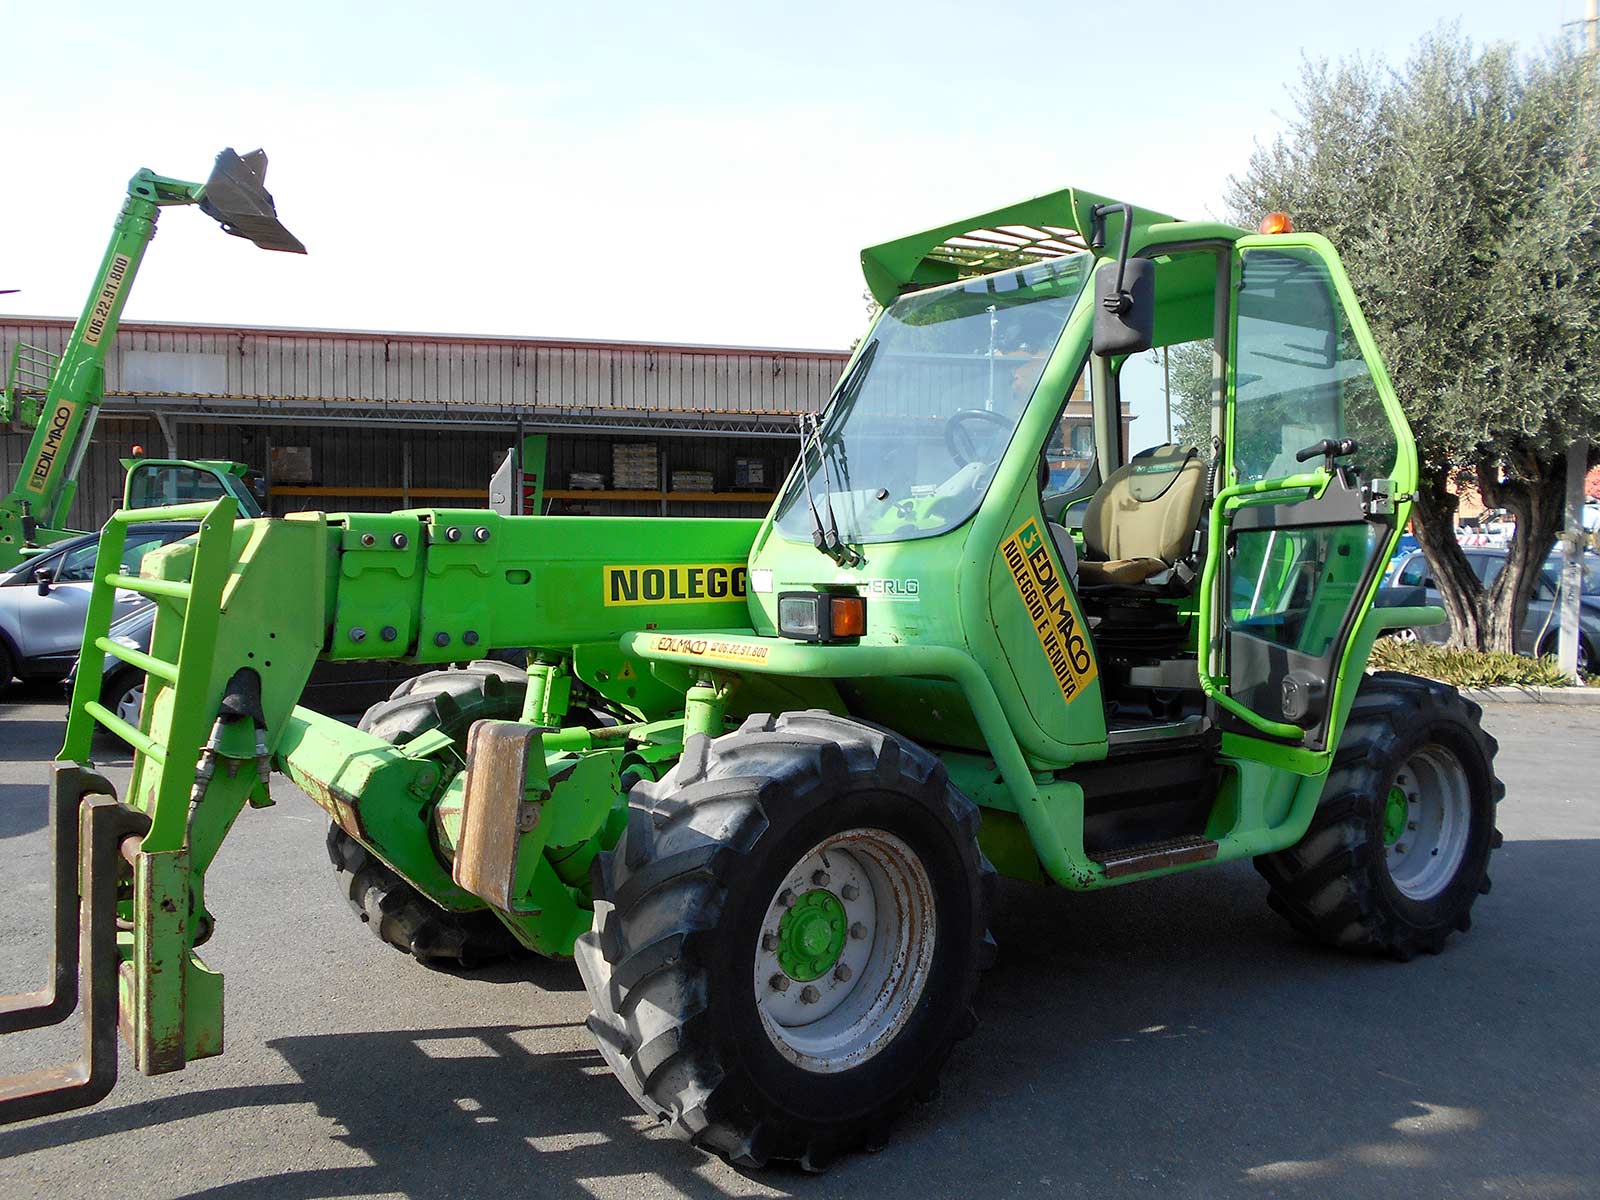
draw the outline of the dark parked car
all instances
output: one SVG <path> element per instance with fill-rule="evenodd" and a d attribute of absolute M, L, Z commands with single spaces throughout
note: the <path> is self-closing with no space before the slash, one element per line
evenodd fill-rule
<path fill-rule="evenodd" d="M 100 534 L 94 533 L 65 540 L 0 575 L 0 687 L 15 677 L 59 679 L 67 675 L 78 654 L 89 600 Z M 121 563 L 122 574 L 137 575 L 145 553 L 193 534 L 197 527 L 192 523 L 151 523 L 135 525 L 128 532 Z M 113 615 L 121 616 L 146 603 L 139 595 L 118 591 Z"/>
<path fill-rule="evenodd" d="M 437 669 L 437 665 L 420 665 L 390 661 L 360 662 L 317 662 L 299 701 L 305 707 L 331 715 L 359 714 L 372 705 L 387 698 L 400 681 L 425 671 Z M 131 724 L 138 725 L 145 681 L 144 673 L 108 653 L 101 664 L 101 704 Z M 108 634 L 112 641 L 148 654 L 157 606 L 147 602 L 113 622 Z"/>
<path fill-rule="evenodd" d="M 1561 570 L 1560 558 L 1547 560 L 1540 573 L 1517 644 L 1518 652 L 1530 654 L 1556 654 L 1559 631 L 1559 612 L 1553 612 Z M 1379 590 L 1379 605 L 1441 604 L 1441 597 L 1424 554 L 1418 550 L 1402 559 L 1390 579 L 1390 585 Z M 1584 576 L 1580 607 L 1579 667 L 1586 672 L 1599 662 L 1595 654 L 1600 647 L 1600 555 L 1587 554 L 1584 558 Z M 1466 549 L 1466 557 L 1478 579 L 1487 587 L 1493 583 L 1508 558 L 1505 549 Z M 1451 629 L 1448 622 L 1407 632 L 1429 643 L 1440 644 L 1447 640 Z"/>

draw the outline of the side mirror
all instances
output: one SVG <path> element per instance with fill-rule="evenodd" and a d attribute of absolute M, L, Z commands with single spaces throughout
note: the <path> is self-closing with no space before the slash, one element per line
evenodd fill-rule
<path fill-rule="evenodd" d="M 1123 356 L 1142 352 L 1151 348 L 1154 337 L 1155 302 L 1155 264 L 1151 259 L 1133 258 L 1122 262 L 1107 262 L 1098 270 L 1095 280 L 1095 308 L 1092 343 L 1094 352 L 1102 357 Z"/>
<path fill-rule="evenodd" d="M 51 582 L 49 569 L 41 568 L 33 571 L 33 577 L 37 585 L 37 594 L 42 597 L 47 596 L 51 593 L 50 581 Z"/>

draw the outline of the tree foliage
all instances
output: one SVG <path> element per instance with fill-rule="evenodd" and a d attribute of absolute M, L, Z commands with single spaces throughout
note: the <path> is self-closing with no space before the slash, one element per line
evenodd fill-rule
<path fill-rule="evenodd" d="M 1268 210 L 1291 212 L 1298 228 L 1325 233 L 1340 251 L 1417 439 L 1423 475 L 1414 512 L 1418 535 L 1440 583 L 1457 644 L 1508 649 L 1560 523 L 1568 443 L 1600 431 L 1600 394 L 1594 367 L 1600 340 L 1600 102 L 1593 61 L 1559 45 L 1527 58 L 1509 44 L 1476 48 L 1453 25 L 1426 37 L 1398 70 L 1372 59 L 1304 63 L 1286 134 L 1256 151 L 1246 172 L 1230 181 L 1228 201 L 1239 222 L 1251 226 Z M 1487 591 L 1473 574 L 1454 539 L 1452 480 L 1472 482 L 1488 504 L 1508 508 L 1517 519 L 1508 567 Z"/>
<path fill-rule="evenodd" d="M 1210 341 L 1198 341 L 1176 345 L 1167 350 L 1175 440 L 1180 445 L 1197 447 L 1209 462 L 1212 455 L 1211 438 L 1212 389 L 1214 376 L 1213 347 Z"/>

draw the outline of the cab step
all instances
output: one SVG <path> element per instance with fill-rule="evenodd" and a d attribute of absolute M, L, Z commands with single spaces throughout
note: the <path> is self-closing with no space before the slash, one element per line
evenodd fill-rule
<path fill-rule="evenodd" d="M 1215 840 L 1199 836 L 1185 836 L 1120 849 L 1099 854 L 1094 858 L 1103 866 L 1105 878 L 1114 878 L 1215 859 L 1219 851 L 1219 844 Z"/>

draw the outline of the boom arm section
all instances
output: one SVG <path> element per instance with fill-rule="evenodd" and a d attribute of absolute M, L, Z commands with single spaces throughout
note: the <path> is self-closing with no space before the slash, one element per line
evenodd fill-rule
<path fill-rule="evenodd" d="M 623 763 L 669 753 L 689 725 L 684 695 L 620 649 L 621 634 L 635 628 L 749 628 L 743 577 L 760 521 L 507 517 L 487 511 L 440 510 L 235 521 L 235 500 L 118 512 L 102 535 L 85 629 L 83 662 L 113 655 L 147 673 L 146 699 L 136 726 L 98 703 L 98 671 L 79 671 L 57 773 L 57 853 L 84 861 L 58 868 L 57 978 L 73 974 L 79 922 L 90 936 L 126 923 L 113 944 L 88 937 L 92 1032 L 84 1064 L 0 1087 L 0 1122 L 94 1103 L 111 1084 L 104 1031 L 120 1022 L 140 1070 L 154 1075 L 222 1051 L 222 979 L 194 953 L 211 932 L 203 881 L 224 839 L 246 805 L 269 805 L 268 778 L 274 765 L 289 774 L 353 836 L 383 847 L 394 867 L 439 902 L 464 908 L 493 904 L 526 945 L 563 954 L 587 922 L 587 866 L 616 812 Z M 481 757 L 512 764 L 527 790 L 467 792 L 467 771 L 445 784 L 424 740 L 397 747 L 295 706 L 318 657 L 451 663 L 509 647 L 528 648 L 535 663 L 523 720 L 476 739 Z M 639 719 L 621 728 L 538 729 L 566 710 L 567 668 Z M 110 787 L 88 771 L 95 727 L 108 729 L 135 748 L 133 776 L 121 800 L 85 796 Z M 120 573 L 127 529 L 143 520 L 198 520 L 198 535 L 145 556 L 139 577 Z M 141 592 L 159 606 L 149 652 L 130 649 L 108 637 L 116 590 Z M 47 993 L 0 999 L 0 1032 L 53 1023 L 70 1014 L 78 993 L 62 985 Z M 92 804 L 118 815 L 95 818 L 108 832 L 71 837 L 76 816 Z M 496 820 L 509 821 L 514 848 L 481 843 Z M 434 836 L 451 846 L 452 863 L 440 862 Z"/>
<path fill-rule="evenodd" d="M 0 570 L 21 561 L 24 550 L 68 535 L 63 525 L 76 491 L 78 472 L 91 439 L 103 395 L 106 357 L 113 344 L 126 300 L 163 207 L 197 204 L 229 233 L 248 238 L 263 248 L 304 254 L 304 247 L 277 220 L 272 199 L 263 186 L 267 157 L 259 150 L 241 157 L 229 148 L 220 154 L 208 182 L 201 184 L 163 177 L 141 168 L 132 178 L 90 294 L 57 362 L 38 352 L 14 355 L 2 411 L 36 426 L 16 482 L 0 504 Z M 29 402 L 42 386 L 43 402 Z"/>

